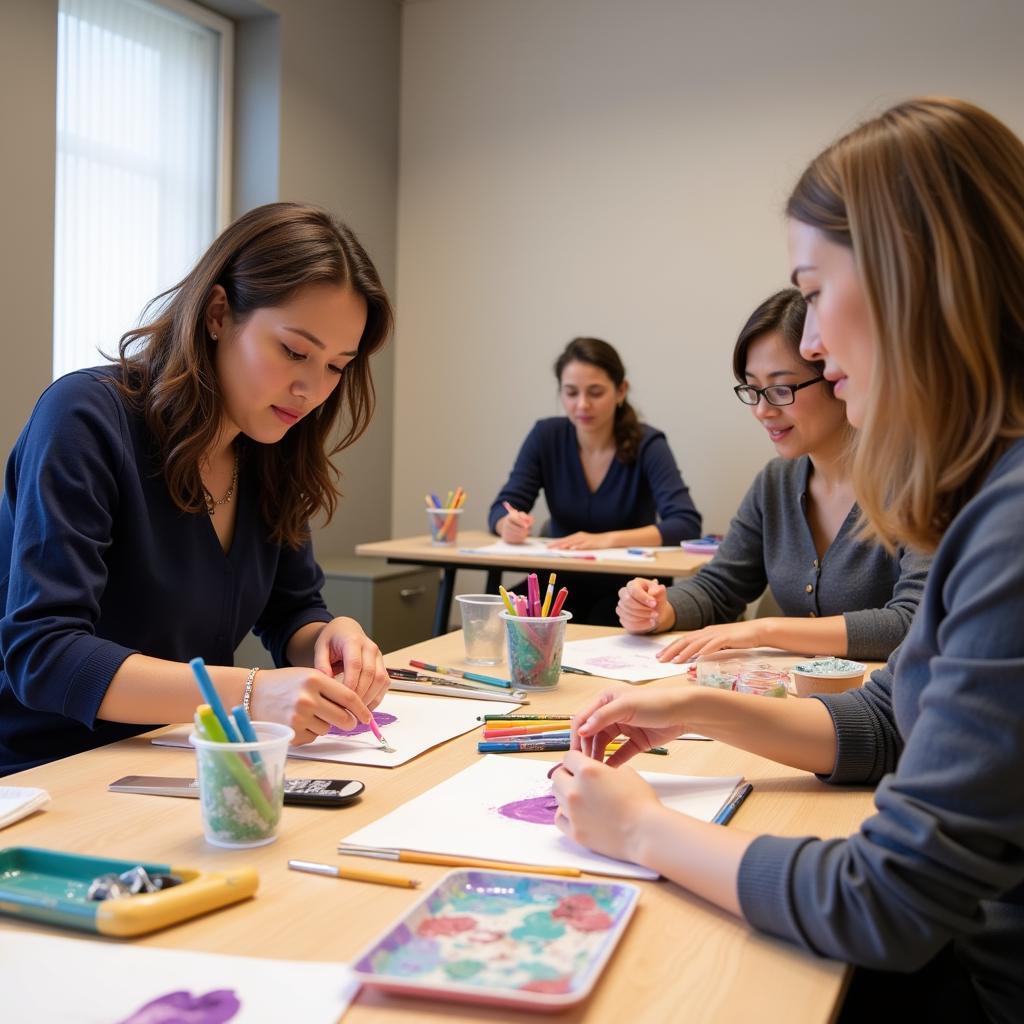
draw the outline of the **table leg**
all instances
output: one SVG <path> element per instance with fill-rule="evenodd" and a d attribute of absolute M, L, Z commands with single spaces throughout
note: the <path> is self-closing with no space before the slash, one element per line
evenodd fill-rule
<path fill-rule="evenodd" d="M 433 636 L 443 636 L 448 630 L 450 608 L 454 587 L 456 568 L 451 566 L 444 566 L 438 591 L 437 602 L 435 610 L 434 631 Z"/>
<path fill-rule="evenodd" d="M 485 593 L 490 594 L 494 594 L 498 593 L 502 578 L 502 569 L 490 568 L 487 571 Z"/>

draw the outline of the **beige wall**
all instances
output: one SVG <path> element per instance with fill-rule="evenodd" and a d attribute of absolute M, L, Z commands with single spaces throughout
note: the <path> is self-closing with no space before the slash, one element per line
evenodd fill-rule
<path fill-rule="evenodd" d="M 945 92 L 976 100 L 1024 132 L 1024 79 L 1021 74 L 1024 5 L 984 0 L 814 0 L 705 3 L 656 0 L 426 0 L 405 5 L 403 24 L 398 266 L 401 331 L 397 349 L 393 532 L 422 532 L 422 493 L 463 484 L 469 493 L 465 525 L 483 527 L 487 509 L 532 421 L 558 412 L 550 363 L 570 336 L 589 332 L 615 343 L 627 364 L 637 404 L 647 420 L 666 431 L 709 528 L 723 529 L 757 469 L 774 453 L 762 432 L 731 394 L 730 352 L 737 331 L 755 304 L 787 280 L 781 206 L 802 165 L 829 140 L 863 116 L 911 93 Z"/>
<path fill-rule="evenodd" d="M 236 95 L 244 111 L 236 120 L 240 165 L 236 167 L 236 212 L 276 198 L 309 200 L 326 206 L 351 223 L 377 264 L 386 287 L 393 290 L 395 274 L 400 6 L 397 0 L 213 0 L 208 5 L 242 21 Z M 0 197 L 4 245 L 0 247 L 0 302 L 4 311 L 2 348 L 4 372 L 0 381 L 0 448 L 6 457 L 38 394 L 50 380 L 51 369 L 57 0 L 3 0 L 0 4 L 0 127 L 4 158 L 0 163 Z M 345 496 L 333 523 L 315 538 L 321 556 L 350 554 L 356 541 L 387 536 L 391 481 L 393 347 L 378 356 L 374 367 L 380 394 L 379 412 L 367 436 L 340 458 Z"/>

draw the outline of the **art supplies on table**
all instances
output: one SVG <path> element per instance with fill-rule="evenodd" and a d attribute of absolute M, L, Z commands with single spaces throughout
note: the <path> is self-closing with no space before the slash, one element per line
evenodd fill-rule
<path fill-rule="evenodd" d="M 18 787 L 0 786 L 0 829 L 4 828 L 46 806 L 50 800 L 48 792 L 44 789 L 32 787 Z"/>
<path fill-rule="evenodd" d="M 509 690 L 513 689 L 511 680 L 470 670 L 463 670 L 429 663 L 411 658 L 409 663 L 411 667 L 471 681 L 500 690 Z M 502 699 L 498 695 L 494 694 L 494 699 Z"/>
<path fill-rule="evenodd" d="M 752 784 L 740 782 L 737 786 L 729 800 L 720 810 L 711 823 L 719 825 L 727 825 L 740 807 L 753 790 Z"/>
<path fill-rule="evenodd" d="M 365 788 L 363 783 L 355 780 L 321 779 L 308 779 L 301 778 L 284 780 L 284 805 L 304 805 L 331 808 L 349 805 L 361 795 Z M 107 785 L 110 792 L 144 795 L 156 795 L 199 799 L 200 793 L 197 778 L 129 775 Z"/>
<path fill-rule="evenodd" d="M 555 875 L 562 877 L 579 877 L 582 872 L 578 868 L 544 865 L 528 865 L 492 859 L 428 853 L 414 850 L 365 846 L 353 843 L 341 842 L 338 846 L 338 854 L 413 863 L 455 867 L 474 867 L 490 870 L 505 870 L 523 873 L 533 873 Z"/>
<path fill-rule="evenodd" d="M 677 547 L 625 547 L 575 550 L 551 548 L 551 539 L 528 538 L 523 542 L 515 545 L 501 540 L 477 547 L 464 547 L 459 549 L 460 553 L 487 557 L 496 556 L 519 558 L 527 558 L 531 555 L 537 555 L 546 558 L 558 558 L 570 560 L 635 562 L 639 565 L 655 560 L 660 551 L 673 552 L 677 551 Z"/>
<path fill-rule="evenodd" d="M 436 545 L 454 545 L 456 541 L 459 521 L 467 495 L 460 486 L 454 492 L 449 491 L 443 502 L 436 493 L 429 493 L 425 499 L 428 524 L 432 543 Z"/>
<path fill-rule="evenodd" d="M 690 666 L 685 663 L 661 662 L 656 659 L 656 653 L 683 634 L 636 635 L 621 633 L 598 638 L 565 642 L 563 650 L 563 671 L 581 670 L 588 675 L 639 684 L 650 680 L 686 675 Z"/>
<path fill-rule="evenodd" d="M 116 937 L 145 934 L 250 897 L 258 887 L 258 874 L 250 868 L 213 872 L 135 860 L 119 860 L 40 848 L 16 846 L 0 849 L 0 912 L 23 919 Z M 178 884 L 117 899 L 98 899 L 90 894 L 91 885 L 105 875 L 120 875 L 141 867 L 148 877 L 171 877 Z"/>
<path fill-rule="evenodd" d="M 414 672 L 407 676 L 395 674 L 396 670 L 387 669 L 391 681 L 388 692 L 406 692 L 480 700 L 493 701 L 496 695 L 493 689 L 467 685 L 442 678 Z M 507 690 L 500 694 L 500 700 L 522 705 L 530 703 L 525 691 Z"/>
<path fill-rule="evenodd" d="M 540 1011 L 562 1010 L 586 1000 L 627 926 L 640 895 L 636 886 L 623 883 L 577 881 L 500 872 L 463 870 L 451 872 L 353 961 L 355 975 L 365 986 L 390 992 Z"/>
<path fill-rule="evenodd" d="M 3 1017 L 5 1021 L 68 1024 L 87 1020 L 133 1024 L 186 1020 L 206 1024 L 263 1024 L 301 1019 L 304 1024 L 337 1024 L 358 991 L 359 984 L 346 964 L 338 962 L 288 961 L 105 943 L 92 940 L 13 931 L 0 933 L 0 960 L 5 974 L 18 981 L 3 988 Z"/>
<path fill-rule="evenodd" d="M 416 888 L 421 884 L 419 880 L 396 875 L 294 859 L 289 859 L 288 864 L 289 869 L 310 874 L 316 874 L 341 880 L 346 880 L 404 888 Z"/>
<path fill-rule="evenodd" d="M 288 748 L 288 758 L 392 768 L 403 764 L 435 746 L 478 727 L 477 715 L 481 713 L 499 713 L 513 710 L 518 705 L 504 700 L 504 693 L 495 691 L 491 702 L 471 702 L 448 697 L 433 697 L 388 693 L 373 713 L 380 727 L 386 730 L 389 741 L 395 749 L 390 753 L 381 749 L 368 726 L 360 725 L 346 732 L 338 730 L 319 737 L 310 743 Z M 159 746 L 188 747 L 188 727 L 168 730 L 153 739 L 152 743 Z"/>
<path fill-rule="evenodd" d="M 724 539 L 724 535 L 714 534 L 710 534 L 702 538 L 696 539 L 684 540 L 680 542 L 680 546 L 685 552 L 696 554 L 704 554 L 711 555 L 717 552 L 721 543 Z"/>
<path fill-rule="evenodd" d="M 373 848 L 400 849 L 499 860 L 513 854 L 516 860 L 529 864 L 562 865 L 597 874 L 654 879 L 657 873 L 639 865 L 602 856 L 568 839 L 553 825 L 557 806 L 546 774 L 553 763 L 533 758 L 518 759 L 489 755 L 370 824 L 345 837 L 343 842 Z M 697 777 L 641 772 L 665 805 L 709 823 L 730 798 L 741 777 Z"/>

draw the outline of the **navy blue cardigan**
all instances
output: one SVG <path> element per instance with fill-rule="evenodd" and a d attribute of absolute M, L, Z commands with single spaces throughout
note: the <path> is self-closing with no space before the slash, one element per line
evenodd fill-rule
<path fill-rule="evenodd" d="M 566 417 L 555 417 L 537 421 L 524 442 L 509 478 L 490 509 L 489 524 L 491 531 L 506 513 L 502 503 L 507 501 L 518 510 L 529 511 L 543 488 L 551 517 L 551 536 L 559 537 L 582 531 L 597 533 L 657 525 L 664 545 L 677 545 L 681 540 L 701 536 L 701 518 L 692 501 L 664 434 L 645 424 L 636 460 L 628 465 L 615 458 L 596 492 L 590 492 L 579 456 L 576 429 Z"/>
<path fill-rule="evenodd" d="M 235 533 L 229 553 L 223 551 L 208 514 L 184 514 L 174 504 L 152 455 L 151 439 L 141 416 L 129 407 L 114 386 L 111 368 L 78 371 L 57 380 L 42 394 L 7 463 L 0 522 L 0 775 L 138 734 L 151 727 L 98 721 L 97 713 L 111 679 L 125 659 L 135 653 L 182 662 L 199 655 L 212 665 L 230 665 L 238 643 L 254 626 L 278 665 L 286 664 L 285 647 L 295 631 L 308 622 L 331 620 L 320 594 L 323 578 L 308 543 L 297 551 L 269 542 L 258 510 L 259 484 L 242 459 Z"/>

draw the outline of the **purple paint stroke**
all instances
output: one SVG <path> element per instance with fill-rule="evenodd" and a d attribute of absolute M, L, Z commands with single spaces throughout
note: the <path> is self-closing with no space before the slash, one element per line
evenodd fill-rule
<path fill-rule="evenodd" d="M 329 730 L 327 735 L 335 735 L 347 737 L 360 735 L 371 732 L 369 724 L 357 723 L 355 728 L 348 730 L 342 730 L 332 725 Z M 378 727 L 382 729 L 396 722 L 398 717 L 387 713 L 379 712 L 374 712 L 373 717 Z"/>
<path fill-rule="evenodd" d="M 532 824 L 553 825 L 558 811 L 557 799 L 552 795 L 547 795 L 521 800 L 505 804 L 497 808 L 498 813 L 510 819 L 521 821 Z"/>
<path fill-rule="evenodd" d="M 195 996 L 184 990 L 169 993 L 148 1002 L 119 1024 L 223 1024 L 235 1017 L 241 1007 L 241 1002 L 232 989 L 222 989 Z"/>

